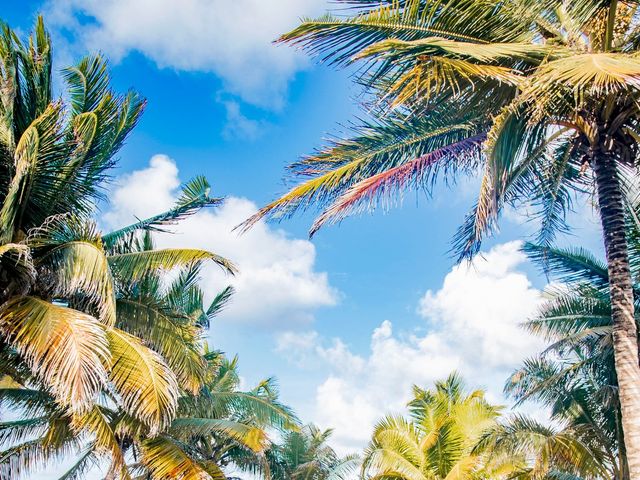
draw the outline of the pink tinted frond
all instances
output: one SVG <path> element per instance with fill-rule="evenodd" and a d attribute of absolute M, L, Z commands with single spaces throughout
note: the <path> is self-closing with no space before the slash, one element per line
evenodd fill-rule
<path fill-rule="evenodd" d="M 478 151 L 486 138 L 486 134 L 479 134 L 432 151 L 400 165 L 365 179 L 352 186 L 316 219 L 310 231 L 312 237 L 325 223 L 336 223 L 348 216 L 366 209 L 373 209 L 379 201 L 384 201 L 387 206 L 398 192 L 409 187 L 412 182 L 416 185 L 423 185 L 432 168 L 438 164 L 451 159 L 455 159 L 464 154 Z"/>

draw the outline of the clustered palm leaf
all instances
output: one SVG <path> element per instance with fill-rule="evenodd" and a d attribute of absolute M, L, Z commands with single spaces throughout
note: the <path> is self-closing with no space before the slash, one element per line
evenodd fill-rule
<path fill-rule="evenodd" d="M 373 119 L 355 127 L 351 135 L 333 140 L 323 148 L 291 165 L 291 173 L 302 181 L 245 222 L 245 229 L 263 217 L 283 217 L 315 205 L 320 211 L 311 234 L 327 223 L 340 221 L 352 213 L 395 203 L 408 188 L 430 192 L 435 180 L 454 181 L 461 173 L 480 177 L 478 199 L 454 238 L 454 250 L 461 260 L 479 251 L 482 240 L 496 229 L 499 216 L 506 205 L 531 204 L 540 223 L 539 242 L 550 247 L 557 233 L 568 229 L 564 219 L 578 193 L 595 194 L 603 230 L 611 288 L 614 345 L 627 452 L 633 478 L 640 478 L 640 371 L 636 328 L 624 221 L 623 176 L 637 173 L 640 138 L 640 60 L 640 4 L 634 0 L 377 0 L 340 0 L 343 15 L 306 19 L 279 41 L 300 47 L 336 66 L 356 65 L 355 79 L 364 86 L 366 105 Z"/>
<path fill-rule="evenodd" d="M 207 367 L 205 380 L 196 394 L 181 390 L 176 414 L 168 426 L 153 436 L 146 425 L 107 397 L 85 415 L 73 418 L 56 404 L 55 399 L 42 390 L 10 387 L 0 388 L 0 402 L 24 413 L 22 419 L 0 423 L 0 441 L 14 444 L 2 453 L 1 478 L 16 478 L 40 467 L 42 463 L 55 458 L 69 460 L 76 454 L 76 460 L 63 475 L 63 479 L 82 478 L 94 468 L 107 469 L 107 478 L 190 479 L 226 479 L 223 469 L 245 457 L 258 458 L 270 444 L 268 431 L 272 429 L 282 430 L 296 428 L 297 419 L 289 408 L 279 403 L 270 380 L 262 382 L 254 389 L 246 392 L 238 390 L 237 361 L 228 361 L 220 352 L 206 352 L 201 356 Z"/>
<path fill-rule="evenodd" d="M 435 480 L 440 479 L 493 479 L 508 478 L 519 471 L 524 459 L 518 455 L 510 456 L 496 455 L 489 451 L 482 451 L 476 448 L 478 442 L 496 426 L 502 409 L 487 402 L 481 390 L 467 392 L 458 374 L 453 374 L 444 381 L 437 382 L 434 390 L 425 390 L 414 386 L 414 397 L 409 404 L 410 414 L 408 418 L 400 416 L 387 416 L 375 426 L 371 441 L 364 453 L 361 477 L 371 479 Z"/>

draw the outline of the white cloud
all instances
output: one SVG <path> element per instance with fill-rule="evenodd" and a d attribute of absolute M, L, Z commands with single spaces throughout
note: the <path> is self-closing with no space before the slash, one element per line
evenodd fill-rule
<path fill-rule="evenodd" d="M 290 47 L 273 45 L 272 41 L 281 34 L 296 26 L 302 16 L 323 14 L 327 4 L 326 0 L 179 0 L 50 0 L 45 10 L 49 22 L 55 27 L 73 33 L 73 43 L 77 48 L 105 51 L 115 62 L 133 51 L 138 51 L 150 58 L 160 67 L 174 68 L 179 70 L 213 72 L 223 80 L 228 91 L 241 96 L 245 101 L 277 108 L 282 103 L 288 79 L 307 62 L 303 56 Z"/>
<path fill-rule="evenodd" d="M 526 260 L 526 256 L 520 251 L 521 242 L 511 242 L 497 246 L 471 264 L 465 263 L 455 266 L 445 278 L 442 288 L 436 292 L 428 291 L 420 301 L 419 312 L 435 329 L 445 336 L 446 341 L 460 350 L 471 352 L 487 366 L 499 368 L 509 365 L 522 358 L 522 353 L 531 350 L 539 344 L 531 335 L 523 332 L 519 325 L 535 310 L 540 298 L 540 292 L 532 287 L 526 275 L 516 268 Z"/>
<path fill-rule="evenodd" d="M 329 282 L 327 273 L 315 271 L 315 247 L 310 241 L 292 238 L 281 230 L 272 228 L 261 221 L 241 237 L 231 229 L 257 211 L 256 205 L 244 198 L 229 197 L 220 208 L 204 210 L 173 227 L 174 234 L 157 235 L 158 246 L 203 248 L 227 257 L 239 267 L 240 273 L 234 277 L 227 277 L 211 266 L 203 271 L 203 286 L 210 297 L 227 284 L 233 284 L 237 291 L 232 303 L 220 319 L 279 328 L 308 323 L 313 320 L 314 309 L 334 305 L 339 297 Z M 176 198 L 180 181 L 175 163 L 166 155 L 155 155 L 151 160 L 148 168 L 121 176 L 111 196 L 111 208 L 103 217 L 103 221 L 108 227 L 116 228 L 135 221 L 135 217 L 144 218 L 170 208 Z"/>
<path fill-rule="evenodd" d="M 365 365 L 364 359 L 359 356 L 352 353 L 348 347 L 341 339 L 335 338 L 329 347 L 324 347 L 317 332 L 313 331 L 301 332 L 286 331 L 279 334 L 276 339 L 276 351 L 285 358 L 298 366 L 303 368 L 311 366 L 318 358 L 318 357 L 333 367 L 341 369 L 344 372 L 350 372 L 356 374 L 361 373 Z"/>
<path fill-rule="evenodd" d="M 326 348 L 325 342 L 316 332 L 284 333 L 279 338 L 279 351 L 294 361 L 304 360 L 303 365 L 323 361 L 330 373 L 317 389 L 313 419 L 322 426 L 335 428 L 335 445 L 342 453 L 359 449 L 366 443 L 376 420 L 386 413 L 401 412 L 410 396 L 412 384 L 428 387 L 454 370 L 461 372 L 470 385 L 486 387 L 492 401 L 502 401 L 502 386 L 508 375 L 523 359 L 539 350 L 541 344 L 518 325 L 534 313 L 541 299 L 541 292 L 534 288 L 519 267 L 526 259 L 519 249 L 519 241 L 497 246 L 471 264 L 456 266 L 447 274 L 440 289 L 426 292 L 420 301 L 418 312 L 428 323 L 428 333 L 394 333 L 392 323 L 386 319 L 371 335 L 370 350 L 366 356 L 356 355 L 340 339 L 333 339 Z"/>

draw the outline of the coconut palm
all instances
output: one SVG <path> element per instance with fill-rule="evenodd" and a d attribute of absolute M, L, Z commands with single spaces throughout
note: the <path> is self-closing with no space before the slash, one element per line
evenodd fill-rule
<path fill-rule="evenodd" d="M 130 436 L 140 441 L 151 437 L 158 438 L 158 432 L 175 432 L 174 420 L 180 413 L 180 400 L 185 396 L 199 394 L 211 379 L 216 367 L 209 362 L 203 335 L 210 319 L 222 309 L 232 293 L 229 287 L 215 297 L 208 309 L 203 308 L 203 293 L 198 285 L 200 261 L 193 261 L 177 271 L 173 281 L 168 283 L 156 268 L 148 268 L 143 275 L 137 268 L 128 270 L 126 261 L 114 270 L 114 284 L 117 308 L 115 325 L 105 329 L 109 341 L 108 351 L 113 363 L 107 365 L 109 375 L 89 407 L 77 411 L 61 402 L 44 381 L 25 365 L 17 350 L 8 346 L 3 351 L 3 373 L 11 379 L 10 389 L 4 392 L 11 409 L 26 415 L 23 420 L 2 424 L 4 450 L 0 463 L 0 475 L 16 478 L 23 472 L 39 467 L 49 459 L 70 456 L 71 447 L 86 449 L 75 469 L 80 472 L 96 458 L 107 453 L 111 464 L 110 474 L 117 478 L 130 478 L 125 461 Z M 140 237 L 134 230 L 126 229 L 131 232 L 120 239 L 115 252 L 107 257 L 121 261 L 131 254 L 157 254 L 148 232 Z M 90 445 L 82 445 L 88 437 Z M 24 403 L 25 394 L 30 400 Z"/>
<path fill-rule="evenodd" d="M 528 451 L 536 460 L 530 471 L 537 475 L 554 471 L 589 478 L 604 478 L 627 479 L 629 474 L 626 458 L 613 345 L 613 334 L 607 266 L 591 253 L 579 248 L 559 249 L 527 244 L 524 249 L 530 258 L 563 286 L 549 291 L 547 300 L 536 318 L 527 322 L 525 327 L 551 343 L 539 356 L 528 360 L 509 379 L 505 390 L 519 403 L 534 401 L 548 406 L 554 426 L 543 425 L 525 417 L 518 417 L 500 432 L 498 444 L 513 451 Z M 635 293 L 639 292 L 640 226 L 636 223 L 637 213 L 631 209 L 627 224 L 627 230 Z M 640 315 L 636 301 L 636 320 Z"/>
<path fill-rule="evenodd" d="M 97 463 L 108 465 L 108 478 L 131 478 L 135 475 L 156 479 L 192 479 L 225 478 L 222 469 L 227 466 L 226 457 L 218 453 L 230 449 L 259 453 L 269 444 L 266 429 L 295 427 L 296 418 L 287 407 L 279 403 L 271 380 L 263 382 L 250 392 L 239 391 L 236 361 L 228 362 L 217 352 L 209 352 L 203 336 L 205 328 L 230 300 L 233 291 L 229 286 L 216 296 L 208 308 L 203 307 L 204 294 L 199 285 L 200 262 L 184 266 L 174 273 L 172 282 L 154 269 L 142 275 L 121 276 L 116 284 L 117 312 L 115 332 L 125 342 L 122 348 L 117 342 L 111 353 L 117 363 L 112 367 L 113 383 L 106 385 L 90 409 L 78 414 L 63 407 L 27 369 L 22 376 L 12 371 L 13 383 L 0 390 L 0 402 L 23 415 L 19 420 L 0 423 L 0 442 L 7 449 L 0 453 L 0 478 L 17 478 L 41 467 L 53 459 L 79 457 L 63 478 L 80 478 Z M 155 251 L 149 232 L 139 236 L 135 229 L 124 228 L 127 233 L 116 245 L 120 255 Z M 7 364 L 21 366 L 20 361 Z M 127 387 L 122 394 L 120 384 Z"/>
<path fill-rule="evenodd" d="M 607 265 L 589 252 L 580 248 L 549 248 L 529 243 L 523 247 L 529 258 L 562 286 L 548 289 L 546 301 L 536 317 L 526 322 L 526 328 L 551 343 L 542 353 L 526 361 L 508 380 L 505 390 L 517 403 L 536 402 L 549 408 L 553 425 L 544 425 L 522 415 L 497 430 L 495 448 L 529 455 L 533 461 L 527 473 L 533 476 L 571 476 L 583 478 L 603 478 L 628 479 L 629 473 L 626 458 L 613 345 L 613 334 Z M 638 298 L 640 273 L 640 224 L 637 217 L 640 212 L 640 197 L 632 192 L 629 196 L 626 228 L 635 297 Z M 636 301 L 636 322 L 640 315 Z"/>
<path fill-rule="evenodd" d="M 90 470 L 98 466 L 107 467 L 107 478 L 122 479 L 132 478 L 198 480 L 226 478 L 224 471 L 235 458 L 251 456 L 255 459 L 269 444 L 268 430 L 294 428 L 297 420 L 287 407 L 279 403 L 273 392 L 270 380 L 262 382 L 254 389 L 247 392 L 239 391 L 235 360 L 229 363 L 219 352 L 206 352 L 203 357 L 207 364 L 207 378 L 196 395 L 182 390 L 177 414 L 168 427 L 153 436 L 146 425 L 109 402 L 100 403 L 88 414 L 74 418 L 59 407 L 54 398 L 44 391 L 24 388 L 0 388 L 0 399 L 4 405 L 17 408 L 26 414 L 19 420 L 0 423 L 0 443 L 11 444 L 0 456 L 0 478 L 20 478 L 41 468 L 53 459 L 77 459 L 60 479 L 84 478 Z"/>
<path fill-rule="evenodd" d="M 512 474 L 519 472 L 523 460 L 518 456 L 503 456 L 477 450 L 476 445 L 487 433 L 497 426 L 501 408 L 490 404 L 485 400 L 483 391 L 466 392 L 463 382 L 457 374 L 453 374 L 444 381 L 437 382 L 434 390 L 425 390 L 414 386 L 414 399 L 409 403 L 410 417 L 387 416 L 375 426 L 371 442 L 365 450 L 362 469 L 362 478 L 383 479 L 397 478 L 411 480 L 465 478 L 492 479 L 507 478 Z"/>
<path fill-rule="evenodd" d="M 544 423 L 524 415 L 515 415 L 488 435 L 481 443 L 484 449 L 505 455 L 520 455 L 529 460 L 519 473 L 520 478 L 553 478 L 608 479 L 625 480 L 630 477 L 624 454 L 619 405 L 614 385 L 606 381 L 606 376 L 599 373 L 592 376 L 588 375 L 594 366 L 583 368 L 584 359 L 575 354 L 556 361 L 546 358 L 530 359 L 514 374 L 507 385 L 507 389 L 520 403 L 534 400 L 548 407 L 551 413 L 551 422 Z"/>
<path fill-rule="evenodd" d="M 364 85 L 374 120 L 355 128 L 352 137 L 334 140 L 328 146 L 292 165 L 293 174 L 308 178 L 259 212 L 245 226 L 265 216 L 284 216 L 314 204 L 323 210 L 310 232 L 357 211 L 391 203 L 404 188 L 428 189 L 440 177 L 450 181 L 462 173 L 479 173 L 482 179 L 478 201 L 455 238 L 455 249 L 463 259 L 478 251 L 483 237 L 494 230 L 503 205 L 533 202 L 541 221 L 540 240 L 549 244 L 557 231 L 566 229 L 565 216 L 576 192 L 595 192 L 603 231 L 611 291 L 614 325 L 614 344 L 627 452 L 633 478 L 640 478 L 640 370 L 631 281 L 624 228 L 621 176 L 637 169 L 640 65 L 637 56 L 640 44 L 638 2 L 610 0 L 518 0 L 499 2 L 480 0 L 342 0 L 348 16 L 309 19 L 279 40 L 302 47 L 335 65 L 360 64 L 355 78 Z"/>
<path fill-rule="evenodd" d="M 205 362 L 199 357 L 203 313 L 174 302 L 184 300 L 181 293 L 161 290 L 160 272 L 184 268 L 174 288 L 195 294 L 192 286 L 201 262 L 212 261 L 231 273 L 235 267 L 225 259 L 207 251 L 188 249 L 153 249 L 140 233 L 161 229 L 204 206 L 220 202 L 209 197 L 209 186 L 202 177 L 187 183 L 174 209 L 104 236 L 91 218 L 103 194 L 114 157 L 141 114 L 145 102 L 132 92 L 122 97 L 110 91 L 105 61 L 99 56 L 83 59 L 77 66 L 64 70 L 70 104 L 51 100 L 51 42 L 40 17 L 28 45 L 23 45 L 13 31 L 3 24 L 0 42 L 0 268 L 0 371 L 5 380 L 55 399 L 61 432 L 73 430 L 90 416 L 99 417 L 99 400 L 108 399 L 153 434 L 169 426 L 176 414 L 181 389 L 198 392 L 204 380 Z M 55 443 L 33 444 L 23 452 L 29 457 L 25 464 L 44 458 Z M 11 455 L 4 457 L 13 473 L 23 457 Z"/>
<path fill-rule="evenodd" d="M 275 480 L 341 480 L 351 477 L 360 462 L 357 455 L 348 455 L 341 457 L 328 443 L 333 430 L 322 430 L 311 423 L 299 429 L 289 431 L 284 434 L 279 442 L 273 444 L 257 458 L 249 452 L 237 457 L 234 461 L 241 471 L 246 472 Z"/>

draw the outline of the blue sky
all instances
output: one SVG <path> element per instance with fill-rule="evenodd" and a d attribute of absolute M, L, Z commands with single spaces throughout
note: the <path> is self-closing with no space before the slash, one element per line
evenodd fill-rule
<path fill-rule="evenodd" d="M 275 375 L 280 382 L 283 397 L 305 420 L 336 428 L 334 443 L 342 452 L 362 446 L 375 419 L 387 411 L 401 409 L 412 383 L 425 385 L 457 368 L 467 375 L 470 384 L 487 387 L 497 400 L 507 373 L 540 346 L 516 326 L 535 310 L 546 282 L 531 269 L 513 242 L 531 229 L 516 211 L 506 215 L 501 235 L 485 244 L 485 259 L 457 268 L 447 254 L 450 238 L 473 200 L 475 184 L 471 179 L 449 189 L 439 188 L 432 199 L 407 191 L 402 208 L 349 219 L 339 226 L 325 228 L 309 243 L 306 233 L 313 217 L 312 212 L 278 224 L 261 224 L 240 239 L 229 229 L 286 188 L 283 182 L 286 164 L 321 145 L 327 134 L 335 134 L 357 113 L 357 91 L 346 72 L 317 65 L 292 49 L 269 43 L 279 33 L 294 26 L 299 16 L 320 14 L 329 6 L 322 0 L 184 0 L 180 2 L 165 0 L 61 0 L 54 2 L 2 0 L 4 20 L 25 33 L 41 10 L 55 39 L 57 67 L 61 67 L 88 51 L 101 51 L 110 58 L 114 89 L 122 91 L 133 87 L 149 100 L 145 116 L 121 152 L 109 203 L 98 216 L 102 225 L 116 227 L 139 215 L 151 214 L 172 204 L 178 183 L 202 173 L 212 182 L 214 194 L 230 198 L 221 210 L 202 213 L 178 228 L 172 237 L 159 239 L 160 244 L 207 247 L 236 261 L 242 270 L 238 279 L 223 278 L 217 271 L 207 271 L 204 280 L 210 296 L 231 281 L 239 291 L 234 303 L 211 328 L 211 346 L 240 356 L 241 373 L 248 386 L 263 377 Z M 598 231 L 586 199 L 573 219 L 583 245 L 599 249 Z"/>

